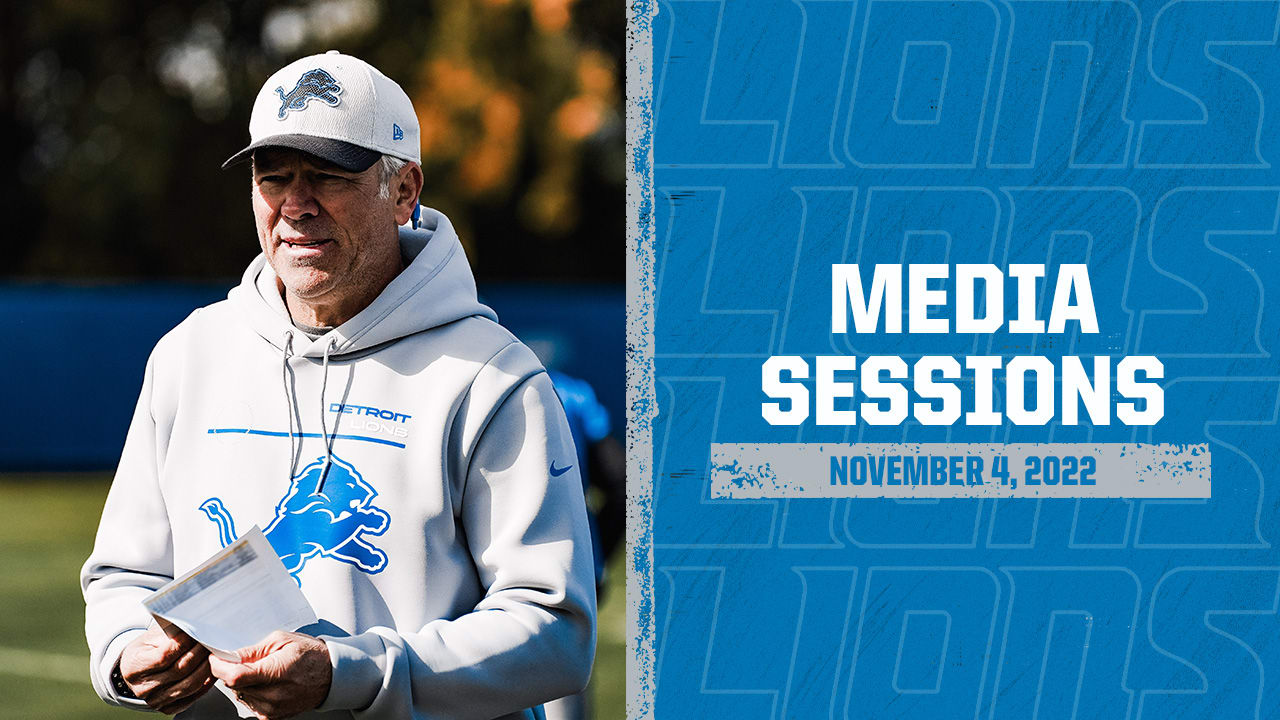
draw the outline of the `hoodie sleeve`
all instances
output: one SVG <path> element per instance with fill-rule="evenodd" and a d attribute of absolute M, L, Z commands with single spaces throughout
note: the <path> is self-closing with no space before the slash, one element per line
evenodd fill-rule
<path fill-rule="evenodd" d="M 552 383 L 526 348 L 517 344 L 507 348 L 521 365 L 526 352 L 537 371 L 524 377 L 502 370 L 491 361 L 474 384 L 468 403 L 472 409 L 485 392 L 502 393 L 495 410 L 479 430 L 468 461 L 459 521 L 480 580 L 488 591 L 473 611 L 455 619 L 432 621 L 416 633 L 402 635 L 381 627 L 353 637 L 326 637 L 334 668 L 332 688 L 322 710 L 347 709 L 358 718 L 402 718 L 411 706 L 414 718 L 493 718 L 581 691 L 589 677 L 595 644 L 595 604 L 592 556 L 581 483 L 571 436 Z M 500 384 L 505 376 L 505 390 L 484 390 Z"/>
<path fill-rule="evenodd" d="M 147 628 L 151 618 L 140 601 L 172 578 L 173 566 L 170 526 L 158 483 L 160 460 L 167 442 L 163 440 L 155 419 L 152 401 L 155 379 L 155 352 L 147 364 L 142 390 L 127 436 L 121 459 L 103 511 L 93 551 L 81 571 L 81 585 L 86 604 L 86 635 L 91 655 L 90 674 L 94 689 L 102 699 L 114 705 L 146 707 L 141 701 L 121 698 L 114 692 L 109 677 L 125 646 Z"/>

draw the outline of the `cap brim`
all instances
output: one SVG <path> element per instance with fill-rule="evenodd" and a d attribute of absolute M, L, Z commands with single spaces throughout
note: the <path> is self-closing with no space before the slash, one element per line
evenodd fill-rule
<path fill-rule="evenodd" d="M 286 134 L 268 137 L 253 143 L 232 156 L 222 165 L 224 169 L 250 160 L 254 151 L 263 148 L 286 148 L 305 152 L 352 172 L 362 172 L 372 166 L 381 156 L 380 152 L 361 147 L 347 142 L 308 135 L 294 134 Z"/>

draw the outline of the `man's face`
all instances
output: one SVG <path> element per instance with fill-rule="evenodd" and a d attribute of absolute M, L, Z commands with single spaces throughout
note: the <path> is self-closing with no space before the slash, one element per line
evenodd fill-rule
<path fill-rule="evenodd" d="M 362 172 L 350 172 L 309 154 L 285 149 L 263 149 L 254 153 L 252 202 L 260 245 L 291 298 L 315 306 L 337 309 L 340 316 L 351 317 L 373 299 L 401 268 L 394 200 L 379 198 L 379 163 Z"/>

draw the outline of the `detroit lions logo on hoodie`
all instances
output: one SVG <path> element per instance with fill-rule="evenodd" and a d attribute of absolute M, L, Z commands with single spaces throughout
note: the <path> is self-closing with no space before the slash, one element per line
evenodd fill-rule
<path fill-rule="evenodd" d="M 333 455 L 329 464 L 323 456 L 309 464 L 291 480 L 289 490 L 277 505 L 274 518 L 263 532 L 292 576 L 301 584 L 298 575 L 309 560 L 317 556 L 330 558 L 350 564 L 369 574 L 381 572 L 388 563 L 387 555 L 369 540 L 386 532 L 390 522 L 388 513 L 371 503 L 378 493 L 351 464 Z M 202 503 L 199 508 L 218 526 L 220 542 L 224 548 L 237 538 L 234 521 L 221 499 L 214 497 Z"/>

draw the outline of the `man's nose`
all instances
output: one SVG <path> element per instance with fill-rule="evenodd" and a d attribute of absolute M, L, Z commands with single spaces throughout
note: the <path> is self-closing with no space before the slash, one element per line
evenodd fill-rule
<path fill-rule="evenodd" d="M 293 220 L 300 220 L 305 218 L 314 217 L 319 214 L 319 208 L 311 185 L 306 179 L 296 178 L 286 189 L 281 209 L 282 214 Z"/>

